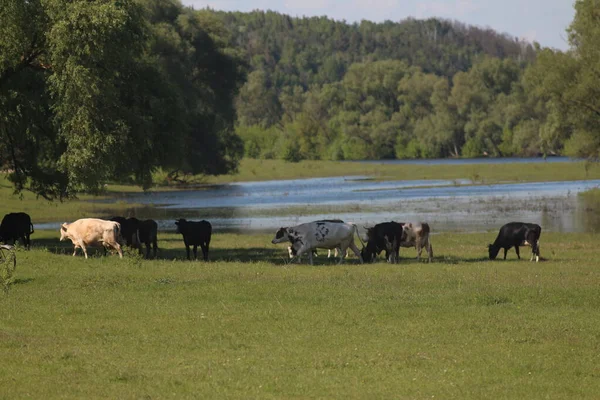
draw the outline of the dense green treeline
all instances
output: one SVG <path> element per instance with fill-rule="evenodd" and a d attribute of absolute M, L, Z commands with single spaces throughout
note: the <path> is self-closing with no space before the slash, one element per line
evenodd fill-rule
<path fill-rule="evenodd" d="M 594 34 L 588 25 L 573 23 L 570 36 L 572 50 L 568 53 L 544 49 L 493 31 L 435 19 L 377 23 L 367 22 L 349 24 L 323 17 L 295 18 L 273 12 L 256 11 L 251 13 L 217 13 L 228 28 L 233 43 L 240 48 L 249 67 L 248 77 L 237 99 L 238 122 L 237 131 L 244 141 L 246 156 L 255 158 L 314 159 L 365 159 L 543 155 L 554 154 L 589 156 L 598 135 L 594 127 L 593 108 L 585 108 L 585 101 L 564 98 L 573 76 L 568 63 L 560 58 L 576 61 L 581 47 L 573 31 L 587 37 Z M 576 6 L 579 17 L 599 10 L 594 1 L 577 1 Z M 584 85 L 588 93 L 573 94 L 591 97 L 595 83 L 590 79 Z M 591 118 L 590 124 L 581 126 L 581 112 Z M 598 26 L 592 15 L 590 25 Z M 597 58 L 589 61 L 597 68 Z"/>
<path fill-rule="evenodd" d="M 81 191 L 98 192 L 108 180 L 149 186 L 157 169 L 175 180 L 179 174 L 224 174 L 237 170 L 241 157 L 328 160 L 566 154 L 597 159 L 600 146 L 600 50 L 600 4 L 595 0 L 575 1 L 576 16 L 567 33 L 571 47 L 568 52 L 544 49 L 493 31 L 437 19 L 353 23 L 321 18 L 293 18 L 273 12 L 230 13 L 184 7 L 179 0 L 0 0 L 0 163 L 17 191 L 28 190 L 50 199 L 66 197 Z"/>

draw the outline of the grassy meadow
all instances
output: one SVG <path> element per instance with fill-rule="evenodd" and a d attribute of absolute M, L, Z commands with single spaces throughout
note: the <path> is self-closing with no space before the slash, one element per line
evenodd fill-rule
<path fill-rule="evenodd" d="M 71 243 L 57 242 L 58 232 L 35 231 L 31 251 L 19 250 L 15 281 L 7 293 L 0 293 L 3 316 L 0 320 L 0 398 L 268 398 L 553 399 L 596 399 L 600 390 L 600 295 L 600 276 L 597 235 L 541 233 L 542 263 L 529 263 L 530 249 L 521 250 L 525 260 L 518 261 L 512 249 L 506 261 L 488 261 L 486 245 L 495 238 L 496 231 L 484 234 L 441 234 L 432 236 L 435 263 L 416 263 L 413 249 L 403 249 L 401 264 L 360 265 L 353 256 L 340 266 L 320 254 L 315 266 L 286 264 L 284 245 L 271 245 L 271 235 L 214 234 L 210 262 L 188 262 L 180 235 L 159 234 L 159 260 L 143 260 L 129 252 L 123 260 L 115 256 L 71 257 Z"/>

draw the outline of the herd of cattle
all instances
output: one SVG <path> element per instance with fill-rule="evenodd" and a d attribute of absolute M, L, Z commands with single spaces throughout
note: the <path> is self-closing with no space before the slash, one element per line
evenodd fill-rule
<path fill-rule="evenodd" d="M 361 262 L 373 262 L 381 252 L 385 252 L 385 259 L 391 263 L 399 262 L 399 247 L 415 247 L 418 260 L 425 248 L 430 263 L 433 258 L 433 250 L 430 239 L 430 228 L 427 223 L 419 222 L 402 223 L 393 221 L 380 223 L 366 229 L 366 244 L 359 234 L 357 226 L 337 219 L 316 221 L 278 229 L 271 243 L 288 243 L 288 253 L 292 261 L 306 254 L 311 265 L 317 249 L 334 250 L 341 264 L 350 249 Z M 74 247 L 73 257 L 80 247 L 87 259 L 87 247 L 98 246 L 114 250 L 123 258 L 122 246 L 126 245 L 137 250 L 142 254 L 142 243 L 146 249 L 145 257 L 150 259 L 150 248 L 155 259 L 158 248 L 157 244 L 158 224 L 153 220 L 139 220 L 135 218 L 114 217 L 109 220 L 90 218 L 79 219 L 72 223 L 62 223 L 60 230 L 60 241 L 70 239 Z M 537 224 L 518 222 L 512 222 L 502 226 L 494 243 L 488 246 L 490 259 L 495 259 L 502 248 L 505 260 L 509 249 L 514 247 L 517 255 L 520 260 L 519 246 L 530 246 L 532 250 L 531 260 L 539 261 L 539 241 L 542 228 Z M 211 224 L 207 221 L 189 221 L 180 218 L 175 223 L 177 233 L 182 234 L 188 260 L 190 258 L 190 246 L 193 246 L 194 259 L 197 259 L 197 246 L 201 247 L 204 261 L 208 260 L 212 229 Z M 30 216 L 22 212 L 5 214 L 0 226 L 0 241 L 5 243 L 20 240 L 26 248 L 30 247 L 30 236 L 34 231 Z M 354 241 L 355 234 L 363 246 L 360 251 Z"/>

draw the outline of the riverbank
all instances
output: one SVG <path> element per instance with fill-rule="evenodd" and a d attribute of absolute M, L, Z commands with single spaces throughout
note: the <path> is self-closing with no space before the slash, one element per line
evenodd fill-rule
<path fill-rule="evenodd" d="M 286 265 L 285 245 L 270 245 L 271 235 L 214 234 L 210 263 L 182 261 L 186 254 L 180 234 L 159 234 L 160 259 L 147 261 L 134 257 L 70 257 L 71 245 L 58 241 L 58 232 L 35 232 L 32 251 L 19 251 L 15 282 L 7 295 L 0 293 L 4 314 L 0 324 L 0 354 L 9 354 L 0 365 L 0 397 L 76 398 L 90 395 L 106 398 L 173 397 L 218 398 L 450 398 L 475 399 L 499 397 L 537 399 L 550 398 L 597 399 L 597 379 L 593 376 L 598 367 L 595 337 L 600 330 L 600 308 L 597 235 L 541 233 L 541 262 L 517 261 L 512 249 L 506 261 L 488 261 L 486 246 L 496 234 L 439 234 L 432 238 L 436 261 L 430 264 L 413 261 L 415 249 L 403 249 L 401 264 L 359 265 L 354 257 L 340 267 L 320 254 L 315 265 Z M 528 259 L 530 252 L 525 247 L 520 254 Z"/>

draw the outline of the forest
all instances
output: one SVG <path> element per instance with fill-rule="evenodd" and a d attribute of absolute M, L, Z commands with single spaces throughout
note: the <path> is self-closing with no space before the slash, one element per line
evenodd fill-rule
<path fill-rule="evenodd" d="M 600 147 L 600 47 L 600 5 L 594 0 L 575 1 L 575 18 L 566 32 L 570 47 L 565 53 L 487 29 L 439 19 L 349 23 L 324 17 L 296 18 L 270 11 L 228 12 L 184 7 L 179 0 L 2 0 L 0 7 L 0 162 L 17 192 L 28 190 L 48 199 L 61 199 L 81 192 L 98 193 L 109 180 L 150 187 L 154 171 L 165 170 L 175 179 L 180 174 L 220 175 L 237 170 L 241 157 L 289 160 L 349 160 L 405 158 L 541 156 L 562 155 L 598 159 Z"/>

